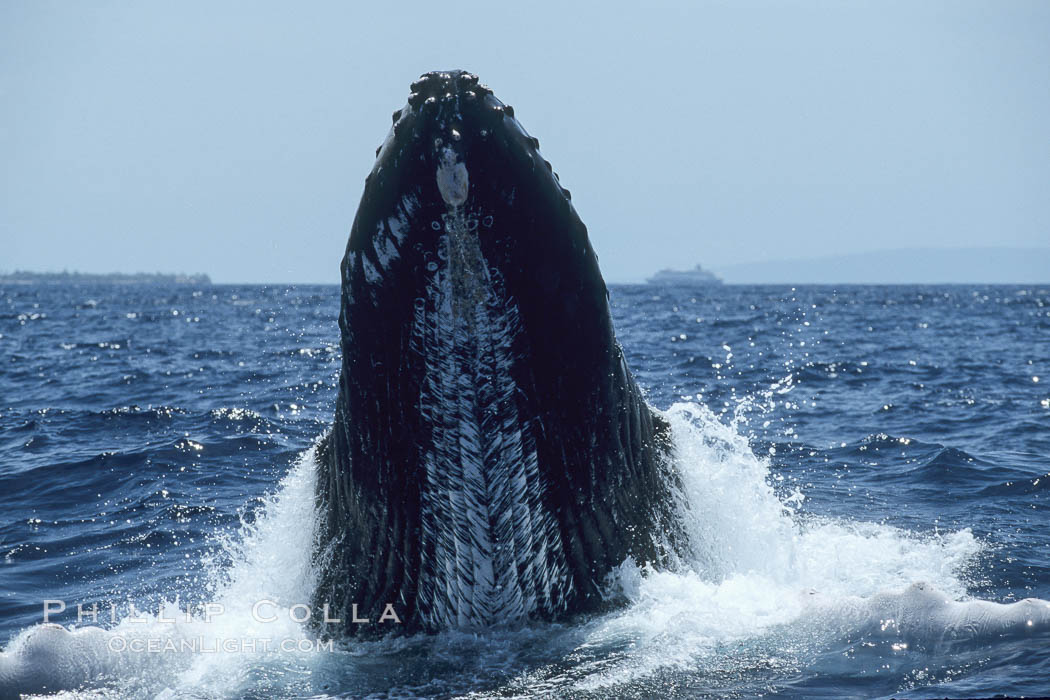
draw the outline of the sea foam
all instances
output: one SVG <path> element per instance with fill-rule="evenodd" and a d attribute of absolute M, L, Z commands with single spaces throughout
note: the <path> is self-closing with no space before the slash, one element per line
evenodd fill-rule
<path fill-rule="evenodd" d="M 123 620 L 111 628 L 39 625 L 20 632 L 0 655 L 0 696 L 92 687 L 91 697 L 233 696 L 262 688 L 276 696 L 323 693 L 336 678 L 336 686 L 385 689 L 389 663 L 410 656 L 403 692 L 421 694 L 505 685 L 524 692 L 560 689 L 594 690 L 613 687 L 668 669 L 726 668 L 727 664 L 751 664 L 763 649 L 798 649 L 814 653 L 847 639 L 870 638 L 928 647 L 954 642 L 991 643 L 1003 637 L 1045 634 L 1050 627 L 1050 603 L 1033 599 L 1007 605 L 969 599 L 963 572 L 981 548 L 969 529 L 923 536 L 884 524 L 810 516 L 801 511 L 802 493 L 784 491 L 764 458 L 756 456 L 740 426 L 723 422 L 704 406 L 683 402 L 664 412 L 671 425 L 680 480 L 679 510 L 690 548 L 673 570 L 656 571 L 625 561 L 612 583 L 629 602 L 623 609 L 569 624 L 434 635 L 323 647 L 308 625 L 294 621 L 310 598 L 316 576 L 311 559 L 315 518 L 313 449 L 306 452 L 269 497 L 257 518 L 233 538 L 220 541 L 233 563 L 212 573 L 211 615 L 180 608 L 177 590 L 161 614 Z M 554 679 L 535 672 L 537 658 L 580 658 L 577 667 Z M 129 650 L 132 639 L 168 647 L 158 652 Z M 253 606 L 267 600 L 263 622 Z M 194 643 L 204 645 L 195 651 L 171 651 Z"/>

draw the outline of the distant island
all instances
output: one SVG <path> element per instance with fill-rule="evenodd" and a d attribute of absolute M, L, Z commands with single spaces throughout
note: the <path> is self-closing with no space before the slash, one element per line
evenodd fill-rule
<path fill-rule="evenodd" d="M 722 284 L 722 280 L 711 272 L 703 269 L 699 263 L 694 269 L 685 271 L 668 269 L 661 270 L 646 280 L 650 284 Z"/>
<path fill-rule="evenodd" d="M 42 272 L 16 271 L 12 273 L 0 273 L 0 283 L 21 284 L 60 284 L 83 283 L 126 284 L 158 285 L 177 284 L 210 285 L 211 281 L 207 274 L 122 273 L 109 273 L 101 274 L 63 271 L 59 273 L 55 272 Z"/>
<path fill-rule="evenodd" d="M 1027 248 L 987 247 L 934 249 L 924 248 L 883 250 L 806 259 L 776 260 L 743 264 L 720 266 L 717 271 L 730 284 L 1050 284 L 1050 247 Z"/>

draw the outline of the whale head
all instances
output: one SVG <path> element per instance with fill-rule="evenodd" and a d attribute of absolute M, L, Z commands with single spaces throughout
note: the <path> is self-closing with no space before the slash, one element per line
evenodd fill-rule
<path fill-rule="evenodd" d="M 468 72 L 429 72 L 413 83 L 406 107 L 393 113 L 393 124 L 367 179 L 342 263 L 341 329 L 343 354 L 335 423 L 323 450 L 319 493 L 327 515 L 321 540 L 330 559 L 318 593 L 338 609 L 380 610 L 387 604 L 404 605 L 407 618 L 423 629 L 493 624 L 534 616 L 553 617 L 599 600 L 601 578 L 630 555 L 641 561 L 653 559 L 652 499 L 663 495 L 655 485 L 653 419 L 631 378 L 613 332 L 606 289 L 587 232 L 559 179 L 509 107 Z"/>
<path fill-rule="evenodd" d="M 390 289 L 423 285 L 435 267 L 451 262 L 457 283 L 470 284 L 472 276 L 496 274 L 508 295 L 555 300 L 573 312 L 579 304 L 604 306 L 606 293 L 586 231 L 556 173 L 539 152 L 539 141 L 528 134 L 514 116 L 514 109 L 497 99 L 473 74 L 461 71 L 429 72 L 413 83 L 407 104 L 393 114 L 393 124 L 369 175 L 343 263 L 343 280 L 355 279 L 366 299 L 350 298 L 343 302 L 381 304 L 390 312 Z M 457 240 L 451 247 L 444 243 L 449 234 Z M 469 238 L 476 246 L 455 245 Z M 581 259 L 585 265 L 566 264 Z"/>

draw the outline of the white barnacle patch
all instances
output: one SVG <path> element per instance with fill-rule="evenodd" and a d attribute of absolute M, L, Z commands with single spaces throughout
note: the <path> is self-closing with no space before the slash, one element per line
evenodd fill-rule
<path fill-rule="evenodd" d="M 381 274 L 366 256 L 361 255 L 362 270 L 368 284 L 373 285 L 377 284 L 382 278 Z"/>
<path fill-rule="evenodd" d="M 407 223 L 407 221 L 416 211 L 419 207 L 419 200 L 413 195 L 407 194 L 401 198 L 400 204 L 403 215 L 402 221 Z"/>
<path fill-rule="evenodd" d="M 436 178 L 439 191 L 446 204 L 453 209 L 460 206 L 466 201 L 469 189 L 469 176 L 466 166 L 458 158 L 454 150 L 446 147 L 442 153 L 440 162 L 436 172 Z"/>
<path fill-rule="evenodd" d="M 370 265 L 369 258 L 363 258 L 362 267 L 368 282 L 374 284 L 380 277 L 379 273 L 376 268 L 385 271 L 401 255 L 401 248 L 404 244 L 410 231 L 410 217 L 418 208 L 418 201 L 413 195 L 404 195 L 396 207 L 392 215 L 379 221 L 371 239 L 374 252 L 375 265 Z"/>
<path fill-rule="evenodd" d="M 378 265 L 385 270 L 389 268 L 390 264 L 399 257 L 399 252 L 393 234 L 393 227 L 391 227 L 391 233 L 380 232 L 376 237 L 374 246 L 377 258 Z M 391 218 L 391 222 L 396 221 Z"/>
<path fill-rule="evenodd" d="M 341 287 L 344 298 L 347 303 L 352 303 L 354 299 L 353 291 L 354 287 L 352 280 L 354 264 L 350 262 L 351 263 L 343 266 L 341 272 L 342 282 Z M 355 258 L 360 256 L 360 253 L 356 253 Z"/>
<path fill-rule="evenodd" d="M 390 217 L 387 221 L 388 226 L 391 237 L 399 244 L 404 243 L 408 227 L 408 222 L 405 216 L 396 215 Z"/>

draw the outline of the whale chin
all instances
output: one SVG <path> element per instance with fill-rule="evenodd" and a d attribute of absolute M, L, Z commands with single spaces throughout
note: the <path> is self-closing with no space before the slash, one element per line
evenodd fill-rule
<path fill-rule="evenodd" d="M 674 479 L 665 423 L 646 406 L 613 333 L 606 288 L 584 226 L 558 178 L 510 109 L 468 72 L 427 73 L 413 84 L 407 106 L 394 113 L 394 124 L 368 177 L 343 260 L 340 324 L 343 358 L 333 427 L 318 449 L 320 525 L 315 556 L 322 573 L 314 601 L 344 621 L 326 633 L 388 633 L 391 628 L 355 622 L 378 619 L 392 605 L 405 631 L 474 627 L 560 617 L 603 607 L 603 580 L 627 558 L 662 565 L 678 542 L 670 488 Z"/>

